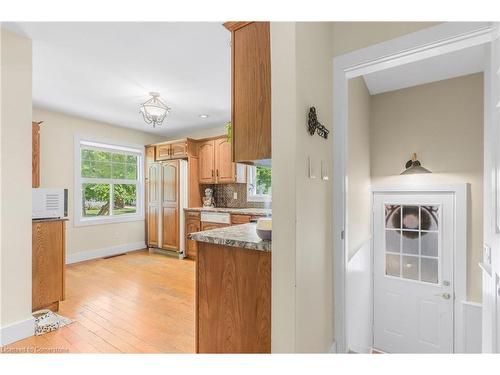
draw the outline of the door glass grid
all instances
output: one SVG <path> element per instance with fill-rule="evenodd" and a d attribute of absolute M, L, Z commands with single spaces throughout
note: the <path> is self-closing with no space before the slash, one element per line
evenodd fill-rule
<path fill-rule="evenodd" d="M 440 207 L 436 205 L 413 205 L 385 204 L 385 230 L 386 275 L 399 278 L 437 284 L 439 280 L 439 246 L 440 240 L 439 221 Z"/>

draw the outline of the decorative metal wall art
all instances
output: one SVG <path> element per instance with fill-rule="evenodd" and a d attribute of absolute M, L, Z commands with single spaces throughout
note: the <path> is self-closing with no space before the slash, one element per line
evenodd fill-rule
<path fill-rule="evenodd" d="M 326 139 L 328 138 L 329 130 L 318 121 L 315 107 L 310 107 L 309 113 L 308 116 L 308 131 L 311 136 L 313 136 L 315 132 L 320 136 Z"/>

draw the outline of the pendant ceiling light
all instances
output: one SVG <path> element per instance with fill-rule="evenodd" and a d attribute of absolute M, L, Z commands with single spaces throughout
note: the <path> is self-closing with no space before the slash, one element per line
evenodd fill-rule
<path fill-rule="evenodd" d="M 155 92 L 150 92 L 151 99 L 140 105 L 140 112 L 142 113 L 144 120 L 147 124 L 152 124 L 153 128 L 162 124 L 166 116 L 171 110 L 160 98 L 160 94 Z"/>
<path fill-rule="evenodd" d="M 405 170 L 400 174 L 402 175 L 409 174 L 413 174 L 432 173 L 429 170 L 421 166 L 421 164 L 419 160 L 417 160 L 417 156 L 415 152 L 414 154 L 413 152 L 412 159 L 407 161 L 405 166 Z"/>

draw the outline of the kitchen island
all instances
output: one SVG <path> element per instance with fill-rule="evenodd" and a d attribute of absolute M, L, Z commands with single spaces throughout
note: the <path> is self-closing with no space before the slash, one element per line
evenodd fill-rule
<path fill-rule="evenodd" d="M 196 265 L 196 352 L 201 353 L 271 353 L 271 241 L 263 241 L 256 234 L 256 224 L 249 223 L 188 234 L 190 239 L 198 242 L 198 257 Z"/>

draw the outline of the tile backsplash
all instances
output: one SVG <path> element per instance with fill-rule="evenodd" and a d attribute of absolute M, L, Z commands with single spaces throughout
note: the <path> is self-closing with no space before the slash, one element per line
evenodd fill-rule
<path fill-rule="evenodd" d="M 220 184 L 216 185 L 205 185 L 201 187 L 201 192 L 203 196 L 205 187 L 211 187 L 214 191 L 214 198 L 216 207 L 241 208 L 271 208 L 271 203 L 263 202 L 247 202 L 247 184 Z M 237 199 L 234 199 L 234 195 L 235 191 L 237 194 Z"/>

